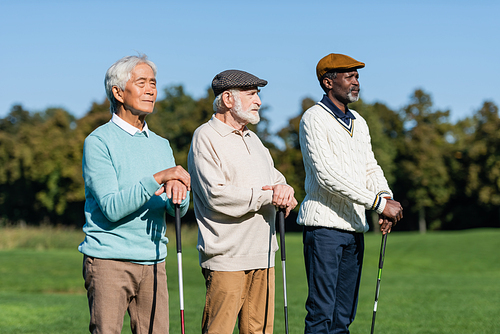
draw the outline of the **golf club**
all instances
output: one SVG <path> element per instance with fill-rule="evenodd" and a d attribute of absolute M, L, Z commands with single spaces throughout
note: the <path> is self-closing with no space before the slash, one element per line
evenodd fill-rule
<path fill-rule="evenodd" d="M 281 260 L 282 267 L 283 283 L 284 307 L 285 324 L 285 328 L 286 334 L 290 333 L 289 332 L 288 321 L 287 298 L 286 274 L 286 269 L 285 262 L 286 258 L 285 243 L 285 214 L 284 209 L 279 209 L 278 214 L 278 224 L 280 232 L 280 238 Z"/>
<path fill-rule="evenodd" d="M 388 233 L 384 234 L 383 233 L 380 252 L 379 265 L 377 281 L 375 297 L 373 316 L 372 318 L 371 333 L 372 334 L 374 333 L 375 320 L 376 316 L 378 300 L 379 296 L 380 288 L 381 277 L 384 259 L 387 239 Z"/>
<path fill-rule="evenodd" d="M 180 204 L 175 204 L 175 223 L 176 237 L 177 257 L 178 269 L 179 291 L 180 306 L 181 328 L 181 333 L 183 334 L 185 333 L 184 314 L 184 305 L 183 282 L 182 258 L 181 232 L 181 225 L 180 208 Z"/>

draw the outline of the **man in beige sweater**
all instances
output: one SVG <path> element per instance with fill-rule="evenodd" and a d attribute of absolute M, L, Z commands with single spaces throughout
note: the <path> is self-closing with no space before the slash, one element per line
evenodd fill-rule
<path fill-rule="evenodd" d="M 271 155 L 254 132 L 245 127 L 248 123 L 257 124 L 260 118 L 258 112 L 261 105 L 258 87 L 264 87 L 268 82 L 246 72 L 237 70 L 227 70 L 216 75 L 211 85 L 215 94 L 214 109 L 215 113 L 209 121 L 198 128 L 194 133 L 188 159 L 188 168 L 192 178 L 192 188 L 195 213 L 199 229 L 198 240 L 199 259 L 206 282 L 206 300 L 202 323 L 202 333 L 232 333 L 237 319 L 240 333 L 272 333 L 274 313 L 274 273 L 275 253 L 278 249 L 275 227 L 276 207 L 286 209 L 286 216 L 297 205 L 293 188 L 287 185 L 284 177 L 274 166 Z"/>

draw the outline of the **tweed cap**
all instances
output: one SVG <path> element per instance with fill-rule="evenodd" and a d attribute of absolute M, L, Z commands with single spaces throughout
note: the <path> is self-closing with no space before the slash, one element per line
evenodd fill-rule
<path fill-rule="evenodd" d="M 224 91 L 234 88 L 241 89 L 256 87 L 262 87 L 266 86 L 268 82 L 253 75 L 249 73 L 243 71 L 237 70 L 227 70 L 220 73 L 215 76 L 212 82 L 212 88 L 216 97 L 217 96 Z"/>
<path fill-rule="evenodd" d="M 331 53 L 320 60 L 317 65 L 316 69 L 316 73 L 319 81 L 320 81 L 324 74 L 330 71 L 335 70 L 339 71 L 352 70 L 365 67 L 365 64 L 354 59 L 348 56 L 341 54 L 337 54 Z"/>

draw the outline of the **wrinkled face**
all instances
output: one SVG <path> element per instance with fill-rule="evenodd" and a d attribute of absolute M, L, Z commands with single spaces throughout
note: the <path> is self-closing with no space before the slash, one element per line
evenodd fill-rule
<path fill-rule="evenodd" d="M 248 90 L 242 90 L 238 92 L 240 93 L 234 95 L 235 104 L 233 108 L 233 111 L 236 117 L 241 120 L 245 123 L 257 124 L 260 120 L 259 110 L 261 105 L 261 101 L 259 95 L 258 96 L 259 90 L 257 89 L 252 89 Z"/>
<path fill-rule="evenodd" d="M 359 75 L 356 69 L 349 72 L 342 72 L 338 73 L 336 78 L 333 79 L 333 83 L 332 92 L 334 97 L 345 104 L 355 102 L 359 99 L 360 86 L 359 81 Z"/>
<path fill-rule="evenodd" d="M 129 110 L 135 114 L 149 114 L 153 112 L 154 107 L 157 95 L 156 81 L 154 73 L 150 66 L 144 63 L 142 63 L 137 65 L 131 73 L 130 79 L 126 83 L 125 89 L 122 93 L 122 96 L 124 109 Z"/>

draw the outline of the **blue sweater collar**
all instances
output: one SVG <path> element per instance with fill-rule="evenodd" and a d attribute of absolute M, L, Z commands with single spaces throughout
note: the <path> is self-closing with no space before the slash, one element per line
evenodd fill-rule
<path fill-rule="evenodd" d="M 347 106 L 346 107 L 346 113 L 342 112 L 330 99 L 326 94 L 325 94 L 320 102 L 323 104 L 333 113 L 339 118 L 348 124 L 349 118 L 354 120 L 355 116 L 351 113 Z"/>

